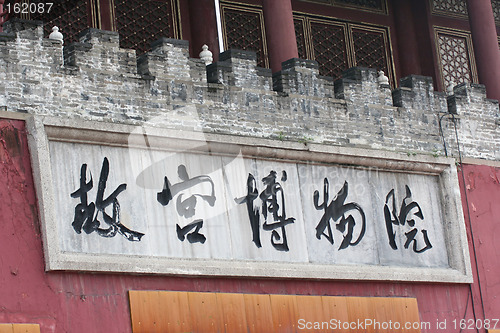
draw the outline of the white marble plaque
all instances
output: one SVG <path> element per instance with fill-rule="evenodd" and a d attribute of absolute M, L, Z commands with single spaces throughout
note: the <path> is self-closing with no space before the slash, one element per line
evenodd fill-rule
<path fill-rule="evenodd" d="M 452 160 L 424 156 L 410 160 L 393 153 L 343 149 L 241 138 L 147 130 L 115 125 L 76 123 L 67 124 L 54 118 L 31 122 L 33 156 L 44 229 L 44 241 L 48 270 L 69 269 L 145 273 L 304 278 L 397 280 L 464 282 L 470 280 L 470 265 L 466 245 L 456 172 Z"/>

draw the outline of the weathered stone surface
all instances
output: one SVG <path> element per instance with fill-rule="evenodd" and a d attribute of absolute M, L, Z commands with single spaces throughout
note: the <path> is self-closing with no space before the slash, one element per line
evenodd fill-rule
<path fill-rule="evenodd" d="M 364 68 L 351 68 L 334 84 L 331 79 L 320 76 L 316 64 L 310 60 L 292 59 L 284 63 L 282 71 L 271 76 L 270 70 L 256 67 L 256 53 L 236 50 L 227 51 L 220 55 L 219 62 L 206 66 L 198 59 L 189 59 L 187 42 L 164 38 L 153 44 L 151 51 L 138 58 L 134 50 L 120 49 L 116 33 L 89 29 L 81 34 L 79 43 L 63 46 L 59 43 L 43 38 L 42 23 L 14 20 L 6 25 L 5 32 L 0 37 L 0 102 L 10 111 L 130 124 L 144 124 L 166 128 L 202 130 L 208 132 L 295 141 L 369 148 L 435 155 L 457 155 L 455 123 L 463 156 L 495 160 L 500 160 L 500 134 L 498 102 L 486 99 L 483 87 L 466 85 L 457 86 L 453 95 L 447 99 L 444 94 L 433 91 L 431 78 L 412 76 L 402 79 L 401 86 L 391 92 L 390 86 L 378 84 L 376 70 Z"/>
<path fill-rule="evenodd" d="M 461 151 L 463 155 L 469 157 L 471 156 L 486 159 L 491 159 L 500 160 L 500 124 L 499 103 L 495 100 L 490 100 L 486 98 L 486 91 L 484 85 L 474 84 L 460 84 L 454 88 L 454 94 L 448 98 L 449 112 L 458 116 L 456 120 L 457 128 Z"/>
<path fill-rule="evenodd" d="M 320 144 L 307 144 L 231 135 L 169 130 L 143 126 L 132 126 L 43 116 L 28 120 L 30 144 L 43 231 L 47 269 L 193 275 L 209 275 L 330 279 L 453 282 L 464 283 L 472 280 L 455 160 L 451 158 L 437 158 L 420 154 L 415 156 L 381 150 L 336 147 Z M 191 262 L 191 270 L 183 264 L 186 260 Z M 91 260 L 100 257 L 100 263 Z"/>

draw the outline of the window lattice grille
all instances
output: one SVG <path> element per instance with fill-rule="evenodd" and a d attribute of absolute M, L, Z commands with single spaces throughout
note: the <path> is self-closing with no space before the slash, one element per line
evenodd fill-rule
<path fill-rule="evenodd" d="M 341 76 L 342 72 L 348 68 L 348 59 L 345 35 L 345 30 L 343 26 L 317 22 L 311 22 L 310 26 L 312 47 L 314 55 L 314 59 L 319 63 L 319 70 L 321 75 L 330 76 L 337 78 Z"/>
<path fill-rule="evenodd" d="M 120 35 L 120 47 L 125 48 L 136 49 L 138 54 L 144 53 L 150 50 L 150 44 L 161 37 L 176 38 L 175 19 L 173 13 L 173 3 L 169 0 L 165 1 L 139 0 L 114 0 L 115 6 L 117 28 Z"/>
<path fill-rule="evenodd" d="M 302 0 L 300 1 L 320 3 L 334 6 L 347 7 L 355 9 L 359 9 L 369 11 L 387 14 L 387 9 L 386 0 Z"/>
<path fill-rule="evenodd" d="M 383 4 L 383 0 L 334 0 L 335 5 L 336 4 L 340 4 L 349 5 L 370 9 L 384 10 Z"/>
<path fill-rule="evenodd" d="M 388 32 L 386 28 L 367 25 L 355 24 L 342 22 L 334 19 L 318 19 L 304 15 L 297 14 L 294 16 L 296 27 L 296 31 L 298 48 L 301 54 L 303 47 L 301 46 L 302 36 L 297 27 L 300 21 L 304 22 L 306 58 L 318 61 L 320 74 L 337 78 L 341 77 L 342 72 L 353 66 L 360 66 L 383 70 L 388 77 L 393 84 L 394 77 Z"/>
<path fill-rule="evenodd" d="M 264 53 L 265 47 L 262 12 L 235 8 L 223 7 L 223 18 L 226 42 L 226 49 L 231 49 L 251 50 L 257 52 L 257 64 L 261 67 L 267 67 L 267 57 L 265 51 Z"/>
<path fill-rule="evenodd" d="M 469 54 L 467 45 L 467 41 L 465 37 L 453 36 L 441 33 L 438 33 L 438 44 L 441 64 L 440 65 L 445 88 L 451 85 L 454 86 L 458 84 L 466 82 L 471 83 L 472 81 L 472 74 L 470 65 Z"/>
<path fill-rule="evenodd" d="M 88 6 L 88 0 L 67 0 L 56 2 L 55 0 L 50 12 L 41 14 L 39 13 L 30 14 L 29 20 L 42 20 L 44 23 L 44 36 L 47 37 L 52 31 L 52 27 L 55 26 L 59 27 L 60 31 L 64 36 L 64 44 L 67 45 L 72 42 L 77 42 L 79 33 L 89 27 Z M 46 0 L 31 0 L 30 3 L 46 3 Z"/>
<path fill-rule="evenodd" d="M 467 19 L 468 15 L 468 11 L 467 7 L 466 0 L 431 0 L 431 13 L 448 16 L 455 16 L 463 19 Z M 495 21 L 497 25 L 500 25 L 500 0 L 491 0 L 492 8 Z"/>
<path fill-rule="evenodd" d="M 458 15 L 468 15 L 467 9 L 466 0 L 431 0 L 432 2 L 432 6 L 433 10 L 437 12 L 441 12 Z"/>
<path fill-rule="evenodd" d="M 304 26 L 304 20 L 300 19 L 294 19 L 294 25 L 296 38 L 297 42 L 298 54 L 299 58 L 304 59 L 308 59 L 306 45 Z"/>
<path fill-rule="evenodd" d="M 303 59 L 309 59 L 317 61 L 319 65 L 319 74 L 339 79 L 344 71 L 353 66 L 362 66 L 384 71 L 389 78 L 391 83 L 394 83 L 393 65 L 387 28 L 369 25 L 344 22 L 334 19 L 322 19 L 307 15 L 299 14 L 294 14 L 294 25 L 297 42 L 298 56 Z M 267 54 L 263 21 L 262 9 L 257 7 L 239 5 L 223 1 L 221 8 L 225 46 L 226 50 L 232 48 L 247 50 L 253 50 L 257 52 L 258 65 L 263 67 L 267 65 Z"/>
<path fill-rule="evenodd" d="M 492 0 L 492 8 L 496 23 L 498 24 L 496 25 L 500 25 L 500 0 Z"/>
<path fill-rule="evenodd" d="M 379 32 L 374 32 L 357 29 L 353 29 L 352 34 L 354 49 L 355 62 L 357 66 L 361 66 L 365 67 L 374 68 L 378 70 L 383 70 L 386 74 L 390 73 L 387 67 L 386 47 L 383 34 Z"/>

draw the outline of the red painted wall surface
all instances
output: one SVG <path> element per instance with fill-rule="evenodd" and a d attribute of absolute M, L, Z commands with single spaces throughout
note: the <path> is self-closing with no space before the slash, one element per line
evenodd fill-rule
<path fill-rule="evenodd" d="M 451 321 L 473 318 L 473 309 L 480 312 L 481 304 L 476 302 L 473 308 L 469 285 L 397 283 L 369 283 L 249 279 L 202 278 L 169 277 L 51 272 L 44 272 L 43 253 L 25 127 L 22 121 L 0 120 L 0 323 L 40 323 L 42 333 L 57 332 L 85 333 L 106 332 L 126 333 L 131 331 L 128 290 L 156 290 L 320 295 L 365 296 L 397 296 L 417 298 L 422 322 L 430 322 L 431 328 L 422 332 L 459 332 Z M 487 167 L 465 166 L 467 184 L 470 188 L 467 193 L 471 208 L 473 229 L 477 250 L 482 292 L 485 303 L 486 315 L 490 318 L 499 318 L 500 301 L 497 297 L 500 287 L 498 260 L 499 252 L 494 232 L 499 230 L 500 205 L 495 206 L 500 200 L 500 170 Z M 436 329 L 436 321 L 447 320 L 446 329 Z M 480 299 L 476 293 L 474 299 Z M 478 285 L 474 283 L 472 290 Z"/>
<path fill-rule="evenodd" d="M 500 244 L 498 240 L 500 233 L 500 168 L 481 165 L 463 165 L 459 173 L 462 193 L 462 199 L 469 236 L 469 243 L 474 279 L 478 282 L 473 285 L 475 310 L 480 319 L 482 315 L 484 319 L 500 318 Z M 479 273 L 480 280 L 476 279 Z M 465 191 L 463 185 L 465 182 Z"/>

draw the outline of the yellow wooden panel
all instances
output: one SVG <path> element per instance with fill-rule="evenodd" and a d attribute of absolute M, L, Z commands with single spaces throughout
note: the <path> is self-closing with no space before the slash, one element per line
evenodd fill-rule
<path fill-rule="evenodd" d="M 240 333 L 248 333 L 245 311 L 245 302 L 243 294 L 217 294 L 217 303 L 222 314 L 222 322 L 224 326 L 223 332 Z"/>
<path fill-rule="evenodd" d="M 0 324 L 0 333 L 40 333 L 40 328 L 38 324 Z"/>
<path fill-rule="evenodd" d="M 160 328 L 160 332 L 192 332 L 192 320 L 190 314 L 189 307 L 188 294 L 185 292 L 159 292 L 159 308 L 164 310 L 163 312 L 164 316 Z"/>
<path fill-rule="evenodd" d="M 13 333 L 13 325 L 11 324 L 0 324 L 0 333 Z"/>
<path fill-rule="evenodd" d="M 353 332 L 378 333 L 395 331 L 410 333 L 420 333 L 420 329 L 409 327 L 405 329 L 405 323 L 419 323 L 418 305 L 416 299 L 408 298 L 310 296 L 212 293 L 143 291 L 129 291 L 133 333 L 184 332 L 229 332 L 234 333 L 245 332 L 296 332 L 305 330 L 309 332 L 334 332 L 349 333 Z M 0 333 L 19 333 L 11 330 L 2 331 L 0 326 Z M 401 327 L 387 327 L 397 322 Z M 355 326 L 360 323 L 365 326 Z M 304 328 L 305 322 L 309 326 Z"/>
<path fill-rule="evenodd" d="M 222 315 L 220 312 L 218 307 L 216 293 L 188 293 L 189 309 L 185 309 L 186 311 L 190 311 L 193 329 L 194 332 L 202 332 L 206 333 L 217 332 L 222 332 L 223 326 L 221 319 Z"/>
<path fill-rule="evenodd" d="M 145 319 L 144 318 L 146 314 L 142 311 L 141 303 L 141 299 L 145 294 L 144 292 L 138 291 L 129 291 L 129 300 L 131 315 L 131 320 L 132 328 L 133 332 L 140 332 L 140 322 Z"/>
<path fill-rule="evenodd" d="M 376 307 L 371 307 L 373 311 L 371 317 L 377 319 L 379 318 L 384 320 L 389 319 L 393 321 L 399 320 L 403 317 L 401 315 L 405 310 L 399 307 L 404 306 L 404 299 L 399 298 L 395 298 L 392 300 L 384 298 L 374 298 L 372 303 L 374 303 Z"/>
<path fill-rule="evenodd" d="M 13 324 L 13 333 L 40 333 L 40 329 L 38 324 Z"/>
<path fill-rule="evenodd" d="M 154 292 L 129 291 L 129 298 L 131 310 L 131 314 L 132 326 L 133 332 L 158 332 L 155 328 L 156 324 L 154 321 L 154 317 L 157 316 L 158 312 L 154 307 L 153 302 L 157 302 L 157 297 Z"/>
<path fill-rule="evenodd" d="M 142 304 L 143 309 L 147 314 L 146 321 L 141 322 L 142 328 L 144 332 L 159 332 L 160 325 L 159 324 L 159 319 L 164 311 L 158 311 L 157 305 L 159 302 L 159 297 L 158 292 L 149 292 L 146 296 Z"/>
<path fill-rule="evenodd" d="M 296 321 L 298 324 L 299 329 L 307 322 L 315 323 L 310 325 L 311 329 L 306 326 L 307 332 L 323 332 L 330 327 L 330 324 L 328 314 L 329 311 L 324 309 L 323 305 L 322 298 L 317 296 L 296 296 L 296 302 L 298 311 Z"/>
<path fill-rule="evenodd" d="M 336 326 L 330 326 L 336 332 L 341 332 L 343 333 L 352 331 L 350 329 L 344 330 L 340 328 L 342 323 L 349 321 L 349 315 L 347 305 L 347 297 L 336 297 L 322 296 L 321 299 L 326 320 L 330 321 L 331 325 L 338 325 Z"/>
<path fill-rule="evenodd" d="M 296 330 L 298 317 L 297 303 L 296 296 L 284 295 L 270 295 L 272 312 L 273 324 L 273 332 L 281 332 L 288 333 Z"/>
<path fill-rule="evenodd" d="M 366 301 L 371 298 L 355 297 L 350 297 L 345 301 L 347 301 L 348 319 L 350 330 L 345 330 L 341 332 L 352 332 L 356 331 L 352 328 L 358 328 L 358 320 L 367 321 L 365 320 L 373 318 L 373 314 L 370 312 L 371 308 L 369 302 Z M 363 326 L 365 333 L 370 333 L 377 332 L 371 328 L 373 327 L 367 327 Z M 356 323 L 356 325 L 351 325 L 351 323 Z"/>
<path fill-rule="evenodd" d="M 131 311 L 132 328 L 134 332 L 146 332 L 150 333 L 169 332 L 188 332 L 192 330 L 191 323 L 192 321 L 187 310 L 185 309 L 189 309 L 188 296 L 186 292 L 138 291 L 129 291 L 129 295 Z"/>
<path fill-rule="evenodd" d="M 420 323 L 416 299 L 404 298 L 387 298 L 377 297 L 373 298 L 361 297 L 350 297 L 346 299 L 348 313 L 349 323 L 355 323 L 359 322 L 363 323 L 364 332 L 371 333 L 398 331 L 412 333 L 420 333 L 419 325 L 413 326 L 413 323 Z M 343 330 L 340 332 L 351 332 L 348 330 Z M 408 322 L 410 326 L 406 328 Z"/>
<path fill-rule="evenodd" d="M 411 333 L 420 333 L 421 331 L 419 327 L 420 325 L 420 318 L 419 316 L 417 300 L 413 298 L 385 298 L 386 302 L 390 304 L 387 307 L 387 312 L 385 318 L 393 318 L 402 324 L 405 323 L 411 323 L 413 326 L 406 328 L 403 326 L 400 332 Z"/>
<path fill-rule="evenodd" d="M 244 294 L 244 297 L 246 313 L 245 313 L 248 330 L 250 332 L 268 332 L 273 326 L 273 322 L 270 295 Z"/>

